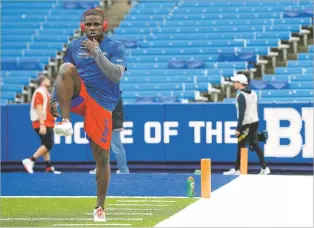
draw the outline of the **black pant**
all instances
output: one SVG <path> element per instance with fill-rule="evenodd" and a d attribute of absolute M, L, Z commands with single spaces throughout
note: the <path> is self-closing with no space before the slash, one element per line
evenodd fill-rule
<path fill-rule="evenodd" d="M 260 163 L 261 168 L 265 169 L 266 167 L 266 163 L 264 159 L 264 154 L 258 143 L 258 122 L 256 122 L 251 124 L 245 125 L 243 126 L 240 132 L 241 133 L 239 137 L 238 138 L 238 145 L 237 158 L 235 166 L 235 170 L 239 170 L 240 166 L 241 150 L 241 148 L 243 148 L 247 145 L 257 153 Z"/>
<path fill-rule="evenodd" d="M 45 146 L 48 150 L 49 152 L 52 149 L 53 145 L 53 128 L 47 127 L 47 131 L 45 135 L 43 135 L 39 134 L 39 128 L 36 128 L 34 129 L 36 133 L 37 133 L 40 138 L 41 142 L 41 144 Z"/>

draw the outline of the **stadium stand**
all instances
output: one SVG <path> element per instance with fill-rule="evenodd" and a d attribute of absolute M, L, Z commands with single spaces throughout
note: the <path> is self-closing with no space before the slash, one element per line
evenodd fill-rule
<path fill-rule="evenodd" d="M 122 95 L 126 103 L 143 102 L 168 102 L 215 101 L 234 102 L 228 78 L 240 71 L 251 77 L 251 86 L 258 90 L 261 102 L 313 101 L 313 60 L 314 46 L 307 43 L 313 35 L 313 0 L 241 1 L 145 1 L 133 2 L 133 7 L 117 28 L 112 31 L 112 36 L 122 42 L 127 49 L 128 61 L 128 69 L 121 82 Z M 30 98 L 34 80 L 41 73 L 54 77 L 67 44 L 72 38 L 80 35 L 78 29 L 81 16 L 86 9 L 96 6 L 99 2 L 90 1 L 86 2 L 46 1 L 2 1 L 1 66 L 1 104 L 26 101 Z M 308 48 L 308 53 L 298 53 L 300 43 Z M 264 74 L 268 66 L 274 68 L 274 74 Z M 286 67 L 277 67 L 277 61 L 284 59 Z M 298 56 L 297 60 L 290 60 L 291 53 Z M 263 81 L 256 80 L 261 76 Z"/>
<path fill-rule="evenodd" d="M 210 99 L 218 101 L 217 94 L 224 90 L 227 97 L 230 97 L 230 84 L 226 79 L 240 71 L 245 73 L 253 78 L 256 68 L 260 65 L 263 76 L 266 62 L 261 56 L 269 56 L 273 67 L 276 67 L 276 59 L 281 55 L 284 60 L 288 60 L 287 51 L 292 46 L 292 53 L 297 54 L 299 36 L 306 46 L 310 31 L 306 29 L 312 26 L 312 1 L 231 1 L 227 2 L 213 1 L 206 2 L 174 1 L 141 1 L 136 4 L 114 32 L 113 36 L 121 41 L 128 49 L 128 70 L 121 84 L 124 100 L 128 102 L 153 102 L 164 96 L 176 97 L 170 101 L 179 101 L 183 99 L 194 100 L 207 100 L 202 94 L 215 94 Z M 264 88 L 253 86 L 260 81 L 252 80 L 252 87 L 259 90 L 261 101 L 279 102 L 296 100 L 303 101 L 312 101 L 313 94 L 311 90 L 310 82 L 301 83 L 284 80 L 286 84 L 273 78 Z M 313 56 L 308 56 L 309 62 L 301 61 L 304 54 L 299 54 L 299 61 L 289 61 L 287 67 L 274 69 L 276 74 L 303 74 L 313 69 Z M 225 102 L 234 102 L 234 99 L 226 98 Z M 262 80 L 269 80 L 267 74 Z"/>
<path fill-rule="evenodd" d="M 51 78 L 54 68 L 60 60 L 68 42 L 74 35 L 79 26 L 81 16 L 86 9 L 97 6 L 98 2 L 93 1 L 83 2 L 42 1 L 1 1 L 2 17 L 1 44 L 1 104 L 5 104 L 9 102 L 20 102 L 29 101 L 32 91 L 30 88 L 36 86 L 33 82 L 40 74 L 48 74 Z"/>

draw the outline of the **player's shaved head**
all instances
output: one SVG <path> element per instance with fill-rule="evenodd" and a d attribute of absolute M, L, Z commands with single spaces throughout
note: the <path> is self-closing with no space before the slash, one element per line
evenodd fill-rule
<path fill-rule="evenodd" d="M 87 11 L 85 15 L 84 16 L 84 23 L 86 18 L 86 17 L 91 16 L 100 16 L 102 19 L 103 22 L 105 20 L 105 16 L 104 13 L 100 12 L 99 10 L 93 9 L 88 11 Z"/>

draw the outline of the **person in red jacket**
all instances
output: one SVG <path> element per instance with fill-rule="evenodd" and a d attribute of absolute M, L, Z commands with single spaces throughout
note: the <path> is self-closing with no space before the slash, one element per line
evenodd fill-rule
<path fill-rule="evenodd" d="M 37 150 L 30 158 L 26 158 L 22 160 L 24 167 L 28 173 L 33 174 L 34 172 L 33 168 L 35 163 L 37 159 L 41 156 L 43 157 L 46 165 L 46 172 L 56 174 L 60 174 L 61 172 L 55 170 L 51 164 L 50 151 L 53 146 L 53 138 L 54 118 L 50 112 L 49 101 L 50 103 L 50 95 L 48 89 L 51 85 L 50 79 L 44 75 L 39 78 L 39 87 L 35 91 L 32 98 L 30 110 L 30 117 L 32 122 L 32 126 L 39 137 L 41 141 L 41 144 Z"/>

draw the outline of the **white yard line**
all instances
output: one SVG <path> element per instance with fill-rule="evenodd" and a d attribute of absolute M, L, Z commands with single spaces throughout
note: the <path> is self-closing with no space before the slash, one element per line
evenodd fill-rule
<path fill-rule="evenodd" d="M 146 206 L 159 207 L 166 207 L 171 205 L 165 204 L 125 204 L 117 203 L 115 204 L 105 204 L 108 206 L 140 206 L 138 207 L 142 206 Z"/>
<path fill-rule="evenodd" d="M 158 208 L 122 208 L 124 207 L 118 208 L 120 207 L 116 208 L 110 207 L 105 209 L 107 210 L 105 211 L 117 211 L 115 210 L 122 211 L 126 210 L 129 211 L 159 211 L 164 209 Z"/>
<path fill-rule="evenodd" d="M 132 213 L 134 212 L 129 213 L 125 212 L 106 212 L 106 215 L 113 215 L 111 216 L 116 215 L 140 215 L 151 216 L 154 214 L 152 213 L 144 213 L 136 212 Z M 85 213 L 85 215 L 93 215 L 93 213 Z"/>
<path fill-rule="evenodd" d="M 175 203 L 178 201 L 170 200 L 118 200 L 115 202 L 126 203 L 142 203 L 146 202 L 155 203 Z"/>
<path fill-rule="evenodd" d="M 132 224 L 114 224 L 102 223 L 100 224 L 54 224 L 53 226 L 59 227 L 61 226 L 70 227 L 75 226 L 73 227 L 78 226 L 117 226 L 121 227 L 126 226 L 132 226 Z"/>
<path fill-rule="evenodd" d="M 93 221 L 93 219 L 91 218 L 0 218 L 0 221 Z M 142 218 L 107 218 L 107 220 L 112 221 L 141 221 L 144 219 Z"/>
<path fill-rule="evenodd" d="M 126 198 L 139 199 L 177 199 L 183 199 L 188 197 L 174 196 L 107 196 L 106 198 L 122 198 L 128 199 Z M 96 196 L 1 196 L 0 198 L 96 198 Z M 200 197 L 196 197 L 194 198 L 198 198 Z"/>

